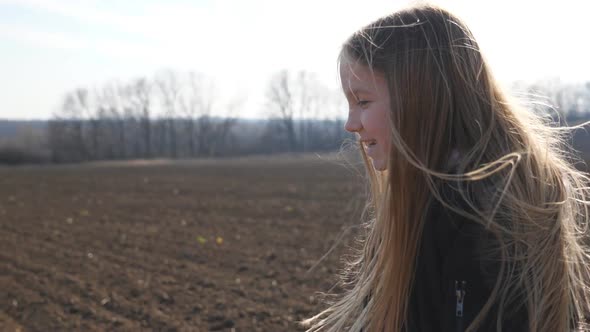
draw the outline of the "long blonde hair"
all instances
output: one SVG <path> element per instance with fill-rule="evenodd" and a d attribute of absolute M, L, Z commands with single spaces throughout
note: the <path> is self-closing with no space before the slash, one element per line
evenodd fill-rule
<path fill-rule="evenodd" d="M 500 258 L 500 270 L 489 300 L 466 330 L 475 331 L 491 311 L 492 306 L 497 306 L 497 330 L 501 330 L 502 315 L 513 305 L 526 307 L 530 331 L 565 331 L 575 327 L 584 329 L 590 306 L 590 258 L 587 245 L 588 225 L 588 177 L 571 166 L 574 160 L 565 143 L 566 131 L 549 125 L 548 120 L 511 101 L 494 79 L 471 32 L 463 22 L 449 12 L 431 5 L 418 5 L 382 18 L 358 31 L 344 44 L 341 54 L 347 61 L 356 61 L 385 75 L 390 91 L 392 137 L 388 171 L 375 172 L 361 147 L 372 190 L 370 205 L 375 214 L 368 224 L 363 250 L 347 269 L 344 278 L 347 291 L 322 312 L 304 322 L 311 331 L 401 331 L 406 321 L 416 259 L 428 206 L 435 200 L 474 223 L 479 223 L 494 238 L 496 245 L 490 254 Z M 450 184 L 461 197 L 464 204 L 460 207 L 441 194 L 440 183 Z M 462 156 L 451 170 L 448 157 L 456 150 Z"/>

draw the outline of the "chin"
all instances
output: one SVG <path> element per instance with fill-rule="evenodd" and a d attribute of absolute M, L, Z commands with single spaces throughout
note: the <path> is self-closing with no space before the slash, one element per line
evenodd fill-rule
<path fill-rule="evenodd" d="M 373 166 L 375 170 L 379 171 L 383 171 L 387 170 L 387 162 L 383 160 L 373 160 Z"/>

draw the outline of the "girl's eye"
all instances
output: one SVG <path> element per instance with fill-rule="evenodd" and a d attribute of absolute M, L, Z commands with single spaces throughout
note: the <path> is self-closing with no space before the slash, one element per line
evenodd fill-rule
<path fill-rule="evenodd" d="M 369 101 L 365 100 L 359 100 L 357 103 L 358 106 L 361 107 L 366 107 L 369 103 Z"/>

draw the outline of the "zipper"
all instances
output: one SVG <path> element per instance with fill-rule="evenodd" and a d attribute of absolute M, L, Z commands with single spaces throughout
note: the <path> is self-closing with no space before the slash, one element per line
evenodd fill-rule
<path fill-rule="evenodd" d="M 463 332 L 463 325 L 464 303 L 464 299 L 466 292 L 465 287 L 467 282 L 463 280 L 461 281 L 455 280 L 455 284 L 456 306 L 455 312 L 456 326 L 456 332 Z"/>

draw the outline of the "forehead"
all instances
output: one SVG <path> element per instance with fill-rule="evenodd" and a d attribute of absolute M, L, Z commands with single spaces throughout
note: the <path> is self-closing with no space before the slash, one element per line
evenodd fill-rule
<path fill-rule="evenodd" d="M 355 93 L 364 91 L 367 92 L 382 92 L 387 90 L 387 83 L 385 77 L 381 72 L 375 71 L 366 65 L 357 61 L 352 61 L 344 59 L 340 62 L 340 76 L 342 87 L 345 93 Z"/>

